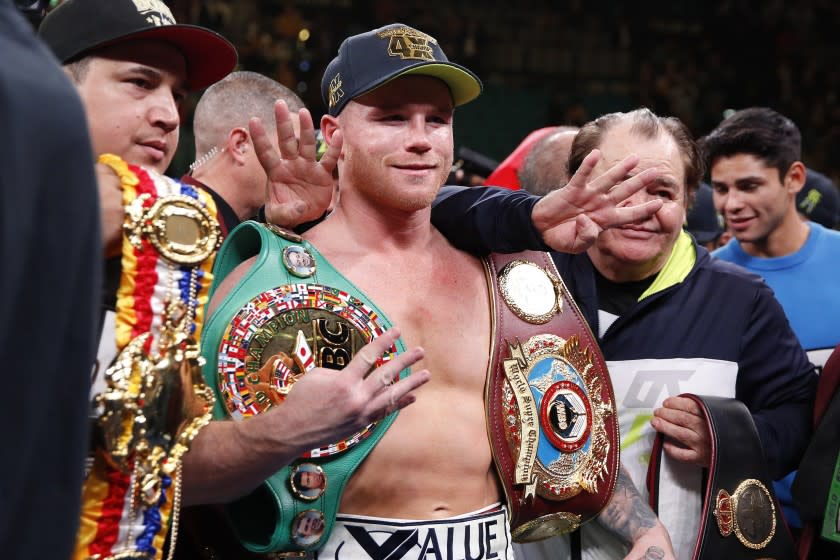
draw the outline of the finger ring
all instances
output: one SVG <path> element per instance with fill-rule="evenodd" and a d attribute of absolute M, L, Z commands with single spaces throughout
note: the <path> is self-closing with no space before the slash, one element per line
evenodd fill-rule
<path fill-rule="evenodd" d="M 391 407 L 395 407 L 396 404 L 395 391 L 392 389 L 389 394 L 389 403 Z"/>
<path fill-rule="evenodd" d="M 392 379 L 387 375 L 383 372 L 380 375 L 380 380 L 383 385 L 387 387 L 387 386 L 391 385 Z"/>

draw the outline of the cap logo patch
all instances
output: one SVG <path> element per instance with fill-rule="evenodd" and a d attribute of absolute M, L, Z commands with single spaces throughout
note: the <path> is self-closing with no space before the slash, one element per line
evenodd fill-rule
<path fill-rule="evenodd" d="M 822 193 L 815 189 L 811 189 L 806 195 L 804 199 L 799 203 L 799 207 L 802 212 L 810 215 L 819 204 L 822 198 Z"/>
<path fill-rule="evenodd" d="M 132 0 L 138 12 L 151 24 L 155 26 L 172 25 L 176 23 L 175 19 L 168 7 L 160 0 Z"/>
<path fill-rule="evenodd" d="M 436 40 L 432 37 L 409 27 L 401 27 L 394 29 L 390 29 L 377 33 L 380 39 L 389 39 L 387 48 L 389 56 L 398 56 L 402 59 L 411 59 L 431 61 L 435 60 L 432 46 L 437 44 Z"/>
<path fill-rule="evenodd" d="M 328 104 L 330 108 L 334 107 L 340 100 L 344 95 L 342 88 L 342 82 L 340 74 L 336 74 L 336 76 L 330 81 L 328 95 Z"/>

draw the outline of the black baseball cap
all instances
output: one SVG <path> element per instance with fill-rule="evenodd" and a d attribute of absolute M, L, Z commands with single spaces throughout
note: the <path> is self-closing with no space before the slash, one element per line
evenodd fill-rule
<path fill-rule="evenodd" d="M 236 49 L 229 41 L 214 31 L 198 26 L 177 24 L 166 4 L 160 0 L 66 0 L 46 15 L 39 28 L 39 34 L 60 61 L 66 64 L 90 54 L 97 49 L 130 40 L 141 39 L 153 39 L 171 44 L 183 54 L 187 64 L 187 87 L 192 90 L 202 89 L 218 81 L 233 70 L 237 62 Z"/>
<path fill-rule="evenodd" d="M 368 32 L 352 36 L 344 40 L 340 46 L 337 55 L 329 64 L 323 77 L 321 86 L 322 96 L 330 115 L 335 116 L 339 114 L 347 102 L 380 86 L 398 77 L 406 75 L 423 75 L 437 78 L 445 82 L 449 87 L 455 106 L 459 106 L 475 99 L 482 91 L 482 83 L 474 73 L 463 66 L 450 62 L 435 39 L 429 35 L 401 23 L 394 23 Z"/>
<path fill-rule="evenodd" d="M 723 221 L 714 206 L 713 199 L 713 193 L 711 187 L 705 183 L 700 183 L 699 187 L 696 193 L 694 204 L 689 210 L 687 214 L 685 229 L 689 231 L 699 243 L 703 244 L 714 241 L 724 232 Z"/>
<path fill-rule="evenodd" d="M 828 228 L 834 228 L 840 225 L 840 192 L 832 180 L 827 176 L 807 167 L 806 182 L 801 190 L 797 193 L 796 200 L 797 210 L 811 221 L 819 223 Z"/>

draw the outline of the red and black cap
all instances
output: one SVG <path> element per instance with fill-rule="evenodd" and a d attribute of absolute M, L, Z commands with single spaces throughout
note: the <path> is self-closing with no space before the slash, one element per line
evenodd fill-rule
<path fill-rule="evenodd" d="M 347 102 L 401 76 L 408 75 L 424 75 L 437 78 L 448 84 L 455 106 L 462 105 L 476 98 L 482 92 L 482 83 L 472 71 L 460 65 L 450 62 L 436 40 L 432 37 L 415 29 L 400 23 L 395 23 L 368 32 L 349 37 L 342 42 L 337 55 L 327 67 L 321 84 L 322 98 L 327 105 L 329 114 L 335 116 L 339 114 Z"/>
<path fill-rule="evenodd" d="M 233 70 L 237 62 L 236 49 L 229 41 L 214 31 L 198 26 L 177 24 L 168 7 L 160 0 L 66 0 L 46 15 L 39 28 L 39 35 L 62 63 L 69 63 L 88 55 L 97 49 L 130 40 L 141 39 L 153 39 L 171 44 L 183 54 L 187 64 L 188 87 L 192 90 L 202 89 L 218 81 Z"/>

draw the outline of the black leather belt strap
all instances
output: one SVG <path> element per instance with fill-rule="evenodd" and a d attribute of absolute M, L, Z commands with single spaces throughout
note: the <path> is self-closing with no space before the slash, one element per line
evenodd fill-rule
<path fill-rule="evenodd" d="M 702 517 L 692 560 L 726 560 L 759 559 L 794 560 L 797 556 L 792 538 L 785 524 L 767 472 L 763 451 L 752 417 L 745 405 L 736 399 L 682 394 L 698 402 L 705 415 L 712 442 L 711 464 L 705 484 Z M 663 439 L 662 433 L 656 435 L 647 480 L 652 508 L 657 511 L 659 502 L 658 485 Z"/>

